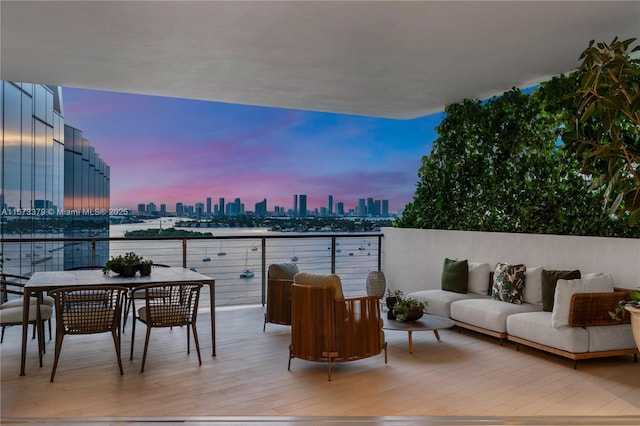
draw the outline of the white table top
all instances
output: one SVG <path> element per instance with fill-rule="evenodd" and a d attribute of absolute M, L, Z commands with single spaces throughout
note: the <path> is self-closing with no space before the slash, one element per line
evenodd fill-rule
<path fill-rule="evenodd" d="M 25 285 L 25 288 L 37 288 L 41 289 L 80 285 L 121 285 L 129 287 L 133 287 L 146 284 L 169 282 L 205 282 L 210 285 L 214 281 L 211 277 L 180 267 L 172 267 L 166 268 L 153 268 L 150 276 L 144 276 L 124 277 L 111 272 L 105 274 L 100 270 L 53 271 L 35 272 Z"/>

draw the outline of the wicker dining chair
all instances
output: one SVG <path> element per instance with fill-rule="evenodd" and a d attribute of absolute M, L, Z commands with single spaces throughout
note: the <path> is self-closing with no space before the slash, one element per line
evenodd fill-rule
<path fill-rule="evenodd" d="M 24 284 L 10 280 L 2 279 L 0 286 L 0 296 L 6 296 L 8 300 L 0 306 L 0 324 L 2 328 L 0 342 L 3 343 L 6 328 L 12 326 L 23 326 L 24 300 Z M 40 314 L 40 323 L 38 323 L 38 306 L 36 297 L 31 297 L 29 302 L 28 323 L 33 325 L 33 335 L 38 337 L 39 363 L 42 368 L 43 363 L 42 355 L 46 352 L 43 333 L 41 331 L 45 322 L 49 323 L 49 334 L 51 339 L 51 318 L 53 310 L 52 306 L 45 303 L 41 304 L 39 308 Z M 17 277 L 3 274 L 3 277 Z M 44 296 L 46 302 L 48 302 L 48 296 Z"/>
<path fill-rule="evenodd" d="M 0 276 L 0 300 L 2 300 L 2 304 L 0 304 L 0 310 L 5 309 L 12 308 L 12 310 L 3 312 L 2 329 L 0 339 L 1 344 L 4 339 L 5 329 L 13 325 L 22 325 L 22 320 L 24 289 L 24 285 L 29 279 L 29 277 L 18 275 L 2 273 Z M 48 323 L 49 338 L 51 341 L 52 335 L 52 330 L 51 319 L 54 303 L 54 299 L 47 295 L 42 295 L 41 315 L 48 318 L 41 320 Z M 34 316 L 32 320 L 30 312 L 30 323 L 34 323 L 33 334 L 33 338 L 35 338 L 36 332 L 35 316 L 36 314 L 34 309 Z M 30 302 L 30 306 L 35 307 L 37 303 L 37 298 L 31 295 Z M 10 294 L 19 297 L 9 297 Z"/>
<path fill-rule="evenodd" d="M 65 335 L 111 333 L 114 342 L 120 374 L 122 374 L 120 321 L 123 297 L 128 290 L 125 286 L 77 286 L 60 288 L 49 292 L 55 297 L 56 320 L 56 336 L 54 361 L 50 381 L 53 383 L 57 367 L 63 340 Z"/>
<path fill-rule="evenodd" d="M 134 293 L 132 289 L 126 294 L 124 303 L 122 328 L 124 332 L 126 326 L 128 318 L 130 312 L 132 312 L 134 322 L 136 317 L 135 302 L 136 299 L 141 300 L 145 298 L 144 294 L 140 293 Z M 169 265 L 153 263 L 151 266 L 153 268 L 166 268 L 170 267 Z M 160 290 L 157 294 L 158 297 L 162 297 L 164 293 Z"/>
<path fill-rule="evenodd" d="M 136 287 L 133 292 L 133 297 L 139 294 L 144 294 L 145 305 L 139 308 L 132 324 L 132 338 L 130 359 L 133 360 L 136 322 L 140 321 L 147 326 L 142 363 L 140 372 L 144 372 L 145 363 L 149 344 L 150 333 L 152 328 L 183 326 L 187 326 L 187 354 L 190 354 L 190 333 L 193 332 L 193 337 L 198 357 L 199 365 L 202 364 L 196 325 L 197 314 L 200 291 L 204 284 L 194 283 L 150 284 Z"/>

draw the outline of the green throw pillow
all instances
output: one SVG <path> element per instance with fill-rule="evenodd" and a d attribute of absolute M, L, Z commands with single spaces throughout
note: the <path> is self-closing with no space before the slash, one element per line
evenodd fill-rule
<path fill-rule="evenodd" d="M 468 261 L 466 260 L 458 261 L 445 258 L 441 280 L 442 290 L 450 291 L 460 293 L 467 293 L 468 285 Z"/>
<path fill-rule="evenodd" d="M 497 263 L 494 273 L 494 278 L 492 290 L 492 295 L 493 299 L 516 304 L 522 304 L 525 288 L 526 266 L 523 264 L 513 265 Z"/>
<path fill-rule="evenodd" d="M 556 284 L 559 279 L 572 280 L 581 278 L 581 272 L 577 270 L 570 271 L 566 270 L 542 270 L 542 296 L 543 310 L 549 312 L 553 312 L 554 299 Z"/>

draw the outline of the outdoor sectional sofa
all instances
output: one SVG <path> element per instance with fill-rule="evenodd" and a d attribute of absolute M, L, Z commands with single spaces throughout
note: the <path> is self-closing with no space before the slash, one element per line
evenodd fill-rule
<path fill-rule="evenodd" d="M 608 311 L 613 310 L 618 301 L 627 298 L 628 292 L 615 290 L 612 277 L 608 274 L 596 273 L 581 275 L 579 271 L 548 271 L 540 267 L 531 267 L 499 263 L 492 269 L 488 263 L 446 260 L 443 269 L 441 289 L 416 291 L 406 295 L 428 303 L 427 313 L 451 318 L 458 327 L 486 334 L 498 338 L 501 345 L 505 339 L 515 342 L 519 349 L 521 344 L 572 359 L 576 368 L 578 360 L 584 359 L 625 355 L 633 355 L 637 361 L 638 349 L 634 341 L 628 318 L 623 323 L 610 318 Z"/>

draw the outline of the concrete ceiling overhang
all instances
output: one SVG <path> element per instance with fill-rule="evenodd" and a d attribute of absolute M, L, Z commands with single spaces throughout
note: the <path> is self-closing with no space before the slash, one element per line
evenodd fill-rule
<path fill-rule="evenodd" d="M 468 98 L 485 98 L 515 87 L 526 87 L 577 67 L 579 55 L 591 40 L 610 42 L 615 36 L 624 39 L 640 36 L 640 1 L 317 1 L 236 1 L 2 1 L 0 5 L 1 35 L 0 79 L 102 90 L 392 118 L 414 118 L 443 110 L 444 106 Z"/>

